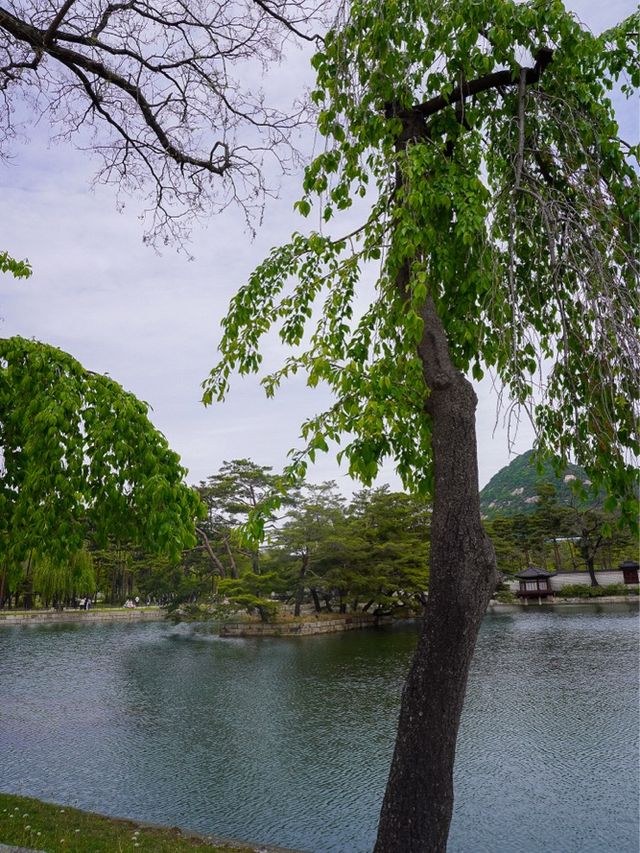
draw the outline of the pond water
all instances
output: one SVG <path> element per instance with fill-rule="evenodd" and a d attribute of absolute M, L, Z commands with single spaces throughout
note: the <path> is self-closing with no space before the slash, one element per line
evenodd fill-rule
<path fill-rule="evenodd" d="M 364 853 L 371 850 L 392 749 L 403 677 L 415 644 L 416 626 L 290 639 L 221 640 L 186 626 L 114 623 L 98 625 L 51 625 L 0 628 L 0 789 L 112 814 L 321 853 Z M 460 736 L 456 772 L 456 804 L 448 853 L 638 853 L 638 608 L 588 605 L 554 610 L 532 607 L 526 612 L 487 616 L 481 629 Z"/>

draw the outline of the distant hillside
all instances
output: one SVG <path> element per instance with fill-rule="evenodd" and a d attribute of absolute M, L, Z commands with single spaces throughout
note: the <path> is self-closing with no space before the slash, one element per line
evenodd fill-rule
<path fill-rule="evenodd" d="M 576 499 L 571 490 L 571 482 L 577 479 L 589 485 L 586 472 L 578 466 L 570 464 L 561 478 L 556 477 L 550 463 L 545 463 L 543 474 L 539 472 L 537 466 L 531 461 L 532 451 L 528 451 L 514 459 L 511 463 L 496 474 L 480 492 L 482 516 L 490 519 L 499 515 L 510 516 L 520 513 L 530 513 L 534 511 L 537 503 L 536 486 L 541 480 L 552 484 L 556 488 L 558 503 L 567 505 L 575 503 Z M 601 502 L 591 502 L 590 506 Z"/>

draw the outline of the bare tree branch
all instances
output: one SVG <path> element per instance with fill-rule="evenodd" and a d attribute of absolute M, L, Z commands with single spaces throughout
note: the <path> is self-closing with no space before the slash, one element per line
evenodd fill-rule
<path fill-rule="evenodd" d="M 318 41 L 312 27 L 323 24 L 324 0 L 318 5 L 311 0 L 170 0 L 125 0 L 64 0 L 60 5 L 44 0 L 14 0 L 0 5 L 0 156 L 7 155 L 28 103 L 38 117 L 46 117 L 53 128 L 52 136 L 97 153 L 103 162 L 97 179 L 116 184 L 122 192 L 148 195 L 146 239 L 171 238 L 181 241 L 188 232 L 192 217 L 208 216 L 236 202 L 243 209 L 247 223 L 261 213 L 265 199 L 274 193 L 264 178 L 267 158 L 283 172 L 298 161 L 297 133 L 307 121 L 306 110 L 298 106 L 282 107 L 280 92 L 275 103 L 267 104 L 257 74 L 282 58 L 284 46 L 294 37 L 302 43 Z"/>

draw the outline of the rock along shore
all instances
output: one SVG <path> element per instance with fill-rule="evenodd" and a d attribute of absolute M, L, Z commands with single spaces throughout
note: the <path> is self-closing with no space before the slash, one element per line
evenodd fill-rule
<path fill-rule="evenodd" d="M 264 637 L 305 636 L 319 634 L 332 633 L 391 624 L 393 620 L 391 616 L 377 616 L 368 614 L 352 614 L 340 615 L 336 614 L 334 618 L 323 618 L 307 617 L 297 620 L 268 623 L 246 621 L 226 622 L 220 625 L 220 637 Z"/>

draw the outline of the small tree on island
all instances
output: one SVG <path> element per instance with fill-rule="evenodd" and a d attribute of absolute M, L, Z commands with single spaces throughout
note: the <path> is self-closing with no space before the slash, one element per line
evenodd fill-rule
<path fill-rule="evenodd" d="M 314 453 L 347 436 L 342 453 L 352 475 L 370 484 L 385 456 L 392 456 L 407 488 L 433 495 L 429 595 L 424 626 L 403 694 L 396 746 L 379 825 L 376 853 L 438 853 L 445 850 L 452 811 L 455 743 L 477 631 L 497 580 L 495 553 L 480 518 L 475 427 L 476 396 L 467 373 L 479 380 L 488 367 L 501 380 L 516 405 L 524 406 L 537 424 L 537 453 L 551 453 L 560 468 L 572 457 L 585 468 L 594 486 L 616 496 L 623 520 L 635 523 L 633 454 L 638 454 L 637 408 L 640 364 L 634 239 L 637 234 L 637 177 L 621 139 L 607 93 L 619 80 L 626 95 L 639 83 L 633 50 L 627 45 L 636 25 L 631 18 L 598 38 L 585 29 L 557 2 L 516 3 L 511 0 L 355 1 L 342 7 L 340 19 L 315 57 L 320 129 L 327 147 L 306 170 L 299 212 L 306 217 L 316 204 L 323 230 L 294 235 L 290 243 L 273 251 L 235 296 L 225 319 L 220 361 L 206 383 L 204 401 L 224 400 L 232 373 L 258 372 L 262 335 L 277 325 L 282 342 L 297 352 L 263 382 L 270 396 L 291 373 L 306 372 L 309 384 L 328 383 L 336 404 L 302 426 L 307 446 L 292 459 L 291 477 L 301 477 Z M 345 236 L 328 235 L 328 223 L 360 197 L 370 205 L 361 225 Z M 361 277 L 376 266 L 377 294 L 360 317 L 355 303 Z"/>

